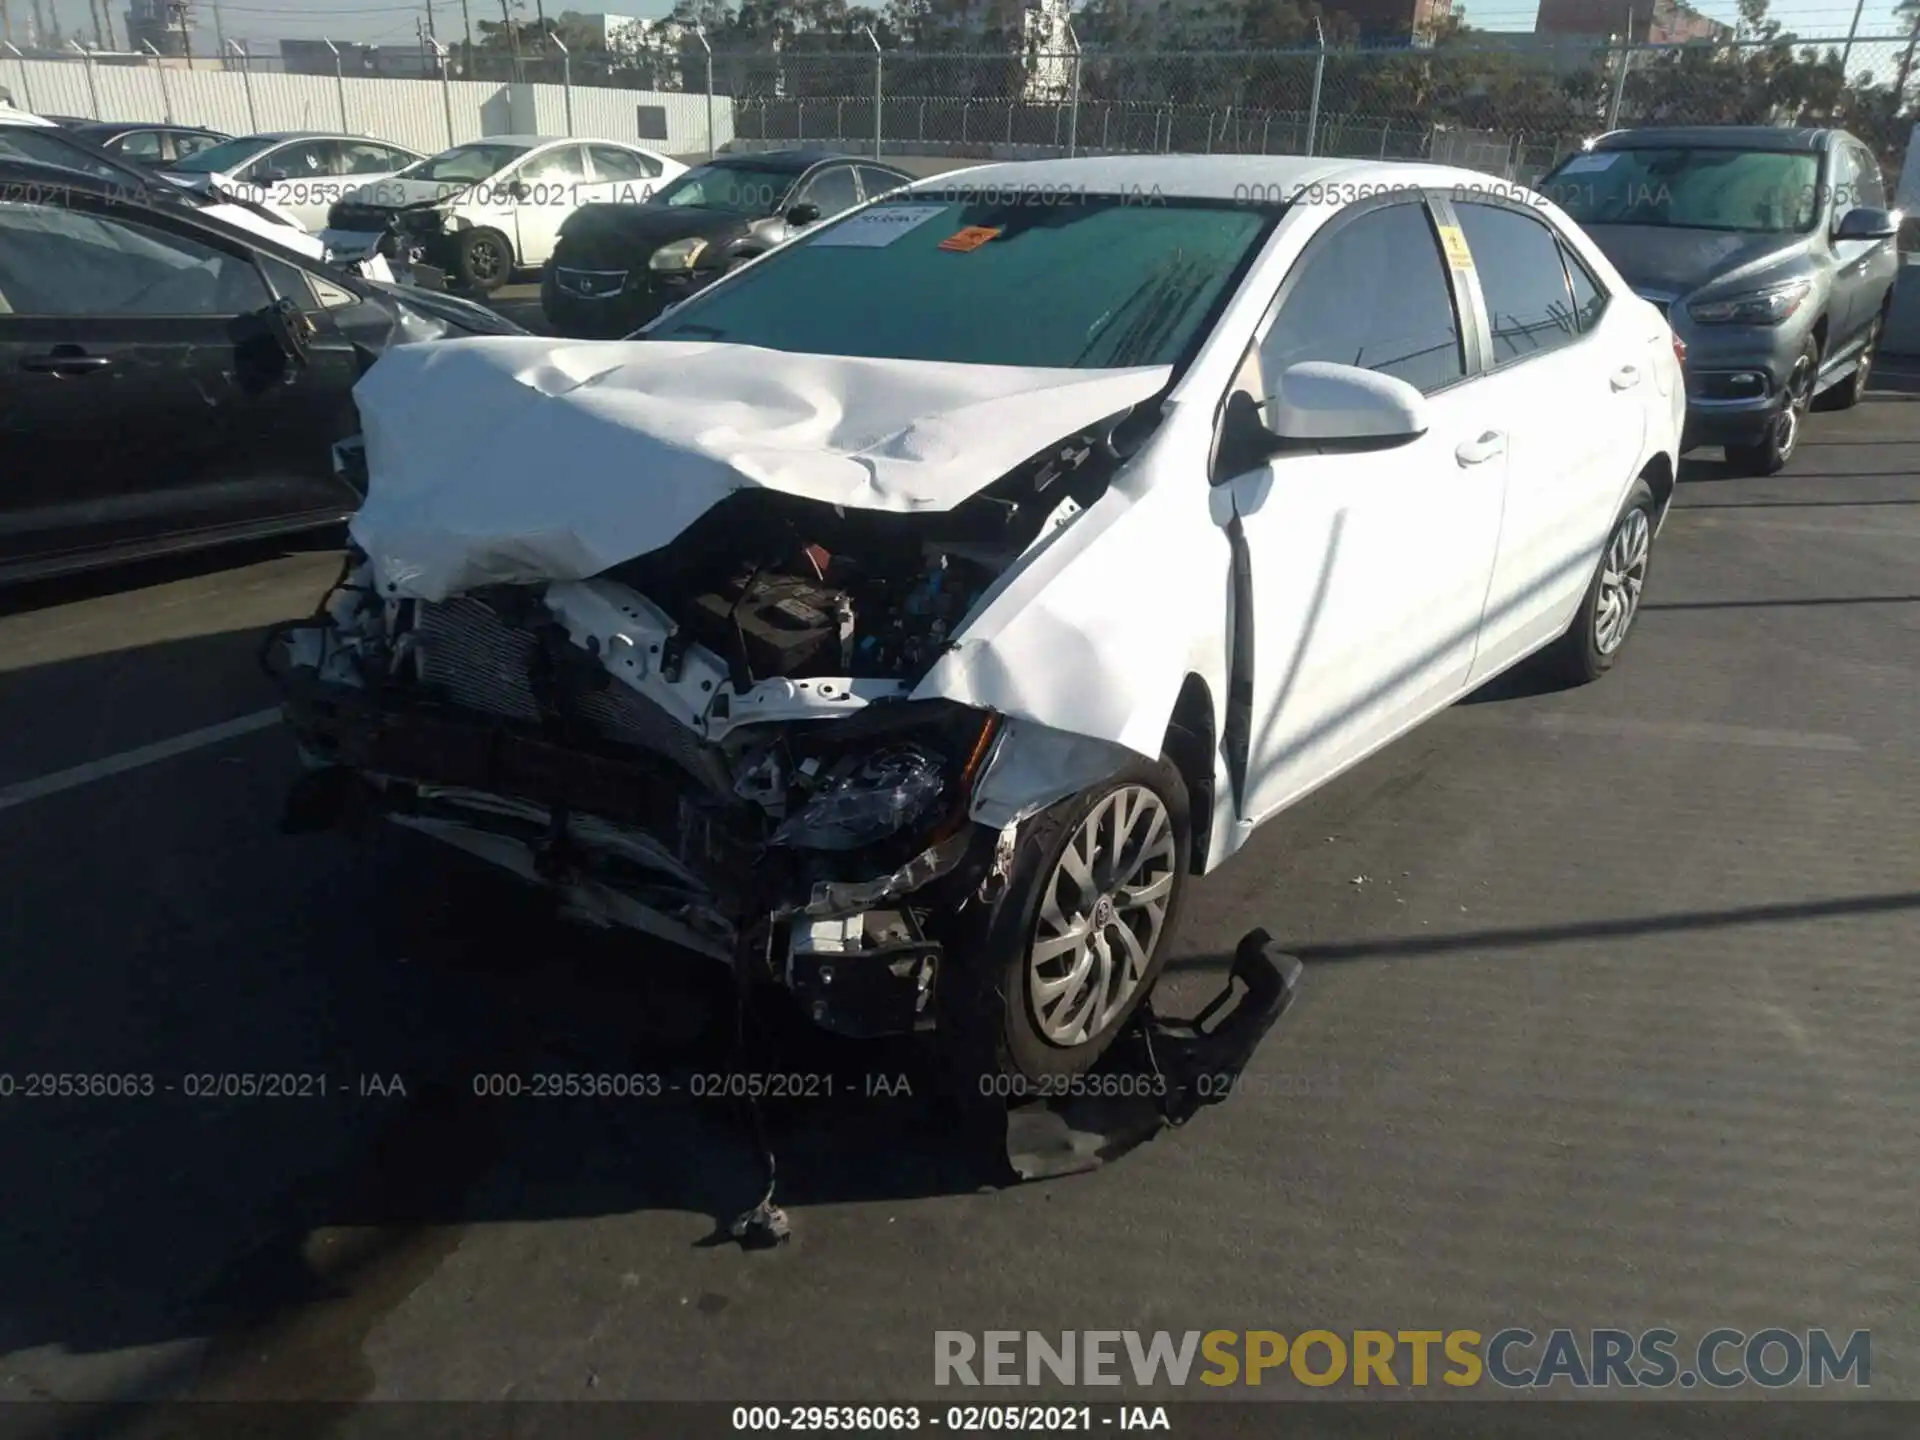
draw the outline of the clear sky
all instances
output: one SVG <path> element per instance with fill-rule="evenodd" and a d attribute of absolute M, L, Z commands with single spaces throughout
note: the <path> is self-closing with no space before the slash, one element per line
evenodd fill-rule
<path fill-rule="evenodd" d="M 320 38 L 398 45 L 412 42 L 426 6 L 421 0 L 219 0 L 225 34 L 263 53 L 273 53 L 271 42 L 283 37 Z M 1853 16 L 1853 0 L 1775 0 L 1772 13 L 1789 28 L 1806 37 L 1844 36 Z M 1462 0 L 1470 24 L 1488 30 L 1531 31 L 1538 0 Z M 1891 0 L 1866 0 L 1860 32 L 1864 36 L 1891 36 L 1898 32 Z M 53 6 L 65 33 L 91 33 L 85 0 L 41 0 Z M 437 32 L 443 41 L 459 37 L 461 25 L 460 0 L 432 0 Z M 203 39 L 196 37 L 196 49 L 211 49 L 214 0 L 196 0 Z M 622 6 L 616 0 L 604 7 L 617 14 L 664 14 L 671 0 Z M 1734 0 L 1696 0 L 1699 9 L 1730 23 L 1738 17 Z M 499 19 L 501 0 L 468 0 L 473 21 Z M 549 15 L 566 7 L 591 13 L 600 7 L 588 0 L 565 4 L 558 0 L 547 0 Z M 31 0 L 9 0 L 16 31 L 30 12 Z M 124 0 L 113 0 L 116 40 L 124 37 Z M 532 19 L 534 0 L 525 0 L 517 14 Z"/>

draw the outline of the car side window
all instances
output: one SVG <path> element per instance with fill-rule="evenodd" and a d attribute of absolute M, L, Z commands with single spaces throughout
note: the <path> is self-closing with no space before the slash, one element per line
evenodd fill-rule
<path fill-rule="evenodd" d="M 822 170 L 811 179 L 796 200 L 795 204 L 810 204 L 817 207 L 823 220 L 839 214 L 860 203 L 852 166 L 835 165 Z"/>
<path fill-rule="evenodd" d="M 215 136 L 186 132 L 176 132 L 174 138 L 175 158 L 186 158 L 206 149 L 219 142 Z"/>
<path fill-rule="evenodd" d="M 1465 376 L 1460 328 L 1438 243 L 1423 203 L 1401 203 L 1366 212 L 1343 224 L 1315 246 L 1290 283 L 1287 294 L 1259 348 L 1261 377 L 1270 400 L 1285 368 L 1311 361 L 1342 363 L 1392 375 L 1429 394 Z"/>
<path fill-rule="evenodd" d="M 340 167 L 339 174 L 351 176 L 387 174 L 397 168 L 394 153 L 387 147 L 370 143 L 349 142 L 341 144 Z"/>
<path fill-rule="evenodd" d="M 92 210 L 37 203 L 0 203 L 0 293 L 11 313 L 21 316 L 158 317 L 231 317 L 260 309 L 272 301 L 264 280 L 249 257 L 223 250 L 117 210 Z"/>
<path fill-rule="evenodd" d="M 121 137 L 116 149 L 123 156 L 141 162 L 159 161 L 165 159 L 162 133 L 155 131 L 137 131 Z"/>
<path fill-rule="evenodd" d="M 1496 367 L 1531 358 L 1573 343 L 1580 333 L 1560 242 L 1548 224 L 1520 211 L 1481 203 L 1461 203 L 1455 207 L 1485 302 L 1493 343 L 1493 362 Z"/>
<path fill-rule="evenodd" d="M 1608 297 L 1585 264 L 1574 251 L 1563 243 L 1561 253 L 1572 288 L 1575 319 L 1581 333 L 1590 333 L 1597 325 L 1604 311 Z"/>
<path fill-rule="evenodd" d="M 875 166 L 859 166 L 858 171 L 865 196 L 869 201 L 912 182 L 908 178 Z"/>
<path fill-rule="evenodd" d="M 568 145 L 555 148 L 526 162 L 512 178 L 527 184 L 544 183 L 551 184 L 586 183 L 587 173 L 583 151 L 580 146 Z"/>
<path fill-rule="evenodd" d="M 1851 147 L 1856 178 L 1856 196 L 1854 205 L 1884 210 L 1890 207 L 1882 175 L 1877 160 L 1861 147 Z"/>
<path fill-rule="evenodd" d="M 635 152 L 612 146 L 598 145 L 588 147 L 597 177 L 602 181 L 646 180 L 657 178 L 662 168 L 658 161 Z"/>

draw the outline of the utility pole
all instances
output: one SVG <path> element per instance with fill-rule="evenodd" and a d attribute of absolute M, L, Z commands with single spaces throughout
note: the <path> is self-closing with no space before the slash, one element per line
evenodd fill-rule
<path fill-rule="evenodd" d="M 171 8 L 178 22 L 182 46 L 182 53 L 190 71 L 194 68 L 190 30 L 188 24 L 188 8 L 185 0 L 172 0 Z"/>
<path fill-rule="evenodd" d="M 212 0 L 212 10 L 215 26 L 217 51 L 224 57 L 227 53 L 227 43 L 224 34 L 223 21 L 220 0 Z"/>
<path fill-rule="evenodd" d="M 520 50 L 517 30 L 509 12 L 509 0 L 500 0 L 503 23 L 509 43 L 512 58 L 514 79 L 518 81 L 523 78 L 520 57 Z"/>
<path fill-rule="evenodd" d="M 13 41 L 12 23 L 9 7 L 6 0 L 0 0 L 0 42 L 10 46 Z"/>
<path fill-rule="evenodd" d="M 1843 88 L 1848 76 L 1847 67 L 1861 21 L 1865 0 L 1857 1 L 1843 51 L 1840 65 Z"/>
<path fill-rule="evenodd" d="M 535 0 L 536 6 L 537 26 L 539 53 L 544 56 L 548 52 L 547 37 L 547 26 L 544 14 L 544 5 L 543 0 Z"/>
<path fill-rule="evenodd" d="M 101 9 L 99 0 L 88 0 L 89 16 L 92 26 L 96 50 L 106 48 L 102 31 L 101 16 Z"/>
<path fill-rule="evenodd" d="M 469 0 L 461 0 L 464 45 L 462 72 L 463 76 L 469 75 L 472 68 L 472 29 L 469 8 Z"/>
<path fill-rule="evenodd" d="M 425 34 L 431 38 L 437 38 L 437 33 L 435 27 L 432 0 L 425 0 Z"/>

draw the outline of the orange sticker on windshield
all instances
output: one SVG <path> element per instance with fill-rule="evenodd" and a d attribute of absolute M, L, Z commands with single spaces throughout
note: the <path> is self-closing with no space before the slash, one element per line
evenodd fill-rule
<path fill-rule="evenodd" d="M 969 226 L 962 229 L 941 242 L 938 246 L 939 250 L 961 253 L 966 253 L 977 249 L 1002 234 L 1002 227 Z"/>

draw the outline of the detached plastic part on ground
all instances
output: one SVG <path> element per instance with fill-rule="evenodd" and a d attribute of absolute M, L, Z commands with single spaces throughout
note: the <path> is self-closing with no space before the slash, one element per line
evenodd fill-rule
<path fill-rule="evenodd" d="M 1072 1087 L 1073 1094 L 1014 1105 L 1002 1111 L 1005 1159 L 1016 1181 L 1032 1181 L 1089 1172 L 1130 1152 L 1165 1129 L 1180 1127 L 1204 1108 L 1230 1097 L 1259 1045 L 1294 1000 L 1304 965 L 1298 958 L 1281 951 L 1264 930 L 1256 929 L 1240 940 L 1227 980 L 1218 993 L 1192 1020 L 1174 1020 L 1155 1013 L 1150 996 L 1096 1067 Z M 773 1248 L 793 1238 L 792 1222 L 775 1200 L 777 1165 L 756 1105 L 748 1102 L 748 1118 L 766 1170 L 766 1187 L 760 1201 L 713 1238 L 737 1241 L 746 1249 Z M 969 1124 L 956 1130 L 955 1142 L 965 1144 Z"/>
<path fill-rule="evenodd" d="M 1141 1145 L 1165 1128 L 1177 1127 L 1235 1091 L 1239 1077 L 1263 1039 L 1294 1000 L 1304 964 L 1280 950 L 1264 930 L 1256 929 L 1241 939 L 1225 986 L 1191 1021 L 1177 1021 L 1156 1014 L 1150 997 L 1074 1094 L 1025 1102 L 1008 1110 L 1006 1130 L 1007 1159 L 1021 1180 L 1050 1178 L 1093 1170 Z M 1129 1083 L 1101 1084 L 1103 1076 Z"/>

